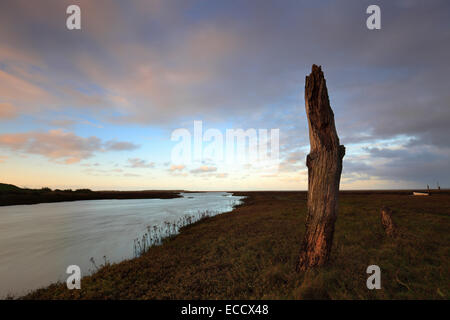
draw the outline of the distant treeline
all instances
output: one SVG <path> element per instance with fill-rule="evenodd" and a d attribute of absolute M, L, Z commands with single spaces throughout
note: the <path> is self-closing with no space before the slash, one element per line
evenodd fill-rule
<path fill-rule="evenodd" d="M 76 192 L 83 193 L 94 192 L 91 190 L 86 188 L 73 190 L 71 189 L 63 189 L 65 190 L 58 189 L 52 190 L 52 189 L 48 187 L 44 187 L 39 189 L 21 188 L 11 184 L 8 184 L 0 183 L 0 193 L 34 193 L 53 192 L 51 191 L 58 192 Z"/>
<path fill-rule="evenodd" d="M 178 191 L 174 191 L 93 191 L 89 189 L 78 189 L 74 190 L 70 189 L 63 190 L 57 189 L 53 190 L 47 187 L 36 189 L 20 188 L 10 184 L 4 184 L 0 183 L 0 206 L 14 205 L 31 204 L 57 202 L 69 201 L 88 200 L 117 199 L 150 199 L 154 198 L 165 199 L 181 197 Z"/>

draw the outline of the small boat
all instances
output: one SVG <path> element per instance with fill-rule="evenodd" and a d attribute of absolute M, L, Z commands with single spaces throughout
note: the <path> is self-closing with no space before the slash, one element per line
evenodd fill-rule
<path fill-rule="evenodd" d="M 421 192 L 413 192 L 413 195 L 416 196 L 429 196 L 429 193 Z"/>

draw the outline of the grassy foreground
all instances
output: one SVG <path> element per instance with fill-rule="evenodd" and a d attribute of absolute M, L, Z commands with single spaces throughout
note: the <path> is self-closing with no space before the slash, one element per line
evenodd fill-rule
<path fill-rule="evenodd" d="M 413 197 L 404 192 L 341 192 L 331 263 L 325 267 L 303 273 L 295 273 L 295 265 L 304 230 L 306 207 L 306 192 L 252 192 L 240 193 L 248 196 L 245 203 L 232 212 L 205 219 L 182 229 L 180 234 L 165 241 L 162 246 L 153 247 L 141 257 L 116 264 L 104 266 L 94 274 L 83 278 L 81 283 L 82 289 L 69 291 L 63 282 L 29 293 L 24 299 L 450 299 L 450 194 L 446 192 L 436 193 L 428 197 Z M 385 238 L 380 221 L 380 208 L 384 204 L 394 209 L 393 218 L 401 234 L 395 239 Z M 366 267 L 374 263 L 381 268 L 381 290 L 368 290 L 366 286 Z"/>

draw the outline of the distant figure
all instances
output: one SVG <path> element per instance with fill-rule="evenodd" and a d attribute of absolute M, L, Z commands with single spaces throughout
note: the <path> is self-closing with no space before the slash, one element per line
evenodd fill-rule
<path fill-rule="evenodd" d="M 427 183 L 427 191 L 430 191 L 429 185 Z"/>

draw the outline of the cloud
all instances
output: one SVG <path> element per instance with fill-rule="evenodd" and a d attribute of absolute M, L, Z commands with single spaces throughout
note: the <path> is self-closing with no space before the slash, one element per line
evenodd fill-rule
<path fill-rule="evenodd" d="M 130 142 L 113 142 L 109 141 L 105 143 L 101 141 L 98 137 L 93 136 L 85 138 L 78 136 L 73 133 L 60 130 L 51 130 L 47 132 L 35 132 L 8 134 L 0 134 L 0 147 L 18 152 L 41 155 L 53 161 L 62 161 L 67 164 L 77 163 L 84 159 L 90 158 L 96 153 L 100 152 L 130 150 L 138 147 Z"/>
<path fill-rule="evenodd" d="M 131 173 L 126 173 L 122 175 L 125 177 L 139 177 L 142 175 Z"/>
<path fill-rule="evenodd" d="M 343 174 L 353 174 L 355 173 L 362 174 L 366 173 L 367 174 L 373 170 L 373 166 L 369 165 L 366 163 L 362 161 L 348 160 L 344 160 L 343 165 Z"/>
<path fill-rule="evenodd" d="M 49 95 L 43 90 L 39 87 L 30 82 L 12 74 L 6 72 L 0 69 L 0 83 L 2 84 L 0 87 L 0 95 L 3 100 L 10 101 L 18 101 L 26 103 L 34 102 L 38 101 L 43 102 L 49 101 Z"/>
<path fill-rule="evenodd" d="M 217 168 L 212 166 L 206 166 L 204 165 L 190 171 L 190 173 L 197 174 L 213 172 L 217 171 Z"/>
<path fill-rule="evenodd" d="M 369 155 L 361 159 L 344 160 L 343 167 L 343 176 L 354 180 L 368 180 L 375 178 L 396 182 L 400 181 L 413 183 L 414 186 L 428 184 L 433 185 L 438 181 L 443 185 L 450 185 L 450 179 L 448 175 L 449 166 L 450 150 L 445 150 L 434 147 L 426 147 L 426 149 L 421 147 L 408 149 L 404 148 L 397 149 L 381 148 L 365 148 Z"/>
<path fill-rule="evenodd" d="M 306 157 L 304 152 L 302 151 L 292 151 L 290 152 L 284 152 L 287 154 L 284 160 L 280 162 L 279 167 L 279 171 L 282 172 L 297 172 L 303 169 L 305 169 L 305 165 Z"/>
<path fill-rule="evenodd" d="M 9 120 L 17 117 L 17 109 L 12 105 L 8 103 L 0 103 L 0 120 L 5 119 Z"/>
<path fill-rule="evenodd" d="M 215 173 L 212 172 L 208 173 L 204 173 L 199 176 L 203 179 L 215 178 L 218 179 L 223 179 L 229 177 L 229 174 L 227 173 Z"/>
<path fill-rule="evenodd" d="M 226 173 L 219 173 L 214 176 L 217 178 L 224 178 L 228 177 L 228 174 Z"/>
<path fill-rule="evenodd" d="M 56 117 L 55 118 L 49 119 L 42 119 L 42 122 L 51 126 L 52 127 L 63 128 L 70 129 L 68 128 L 73 128 L 77 125 L 81 125 L 90 126 L 96 128 L 103 128 L 103 126 L 93 122 L 79 118 L 75 118 L 63 117 L 60 118 Z"/>
<path fill-rule="evenodd" d="M 369 153 L 372 157 L 387 158 L 399 158 L 409 154 L 408 153 L 405 149 L 401 149 L 377 148 L 363 148 L 363 150 L 365 150 L 369 152 Z"/>
<path fill-rule="evenodd" d="M 125 172 L 121 169 L 115 168 L 117 169 L 105 169 L 93 168 L 89 165 L 88 168 L 84 170 L 83 170 L 86 174 L 94 176 L 101 176 L 105 177 L 107 176 L 122 177 L 120 176 L 129 177 L 135 177 L 139 176 L 139 175 L 128 173 L 123 173 Z"/>
<path fill-rule="evenodd" d="M 447 2 L 437 1 L 429 4 L 413 3 L 406 10 L 402 1 L 382 1 L 383 17 L 387 27 L 377 32 L 368 31 L 364 23 L 366 4 L 357 2 L 316 4 L 300 2 L 269 2 L 255 10 L 256 1 L 218 5 L 212 2 L 199 6 L 196 1 L 184 3 L 165 1 L 134 1 L 125 12 L 120 4 L 112 2 L 78 1 L 85 15 L 84 31 L 81 35 L 69 34 L 60 25 L 59 14 L 66 4 L 41 1 L 39 5 L 23 1 L 4 1 L 0 16 L 6 27 L 1 32 L 5 39 L 4 50 L 0 52 L 8 63 L 45 66 L 35 72 L 47 80 L 38 82 L 58 97 L 76 101 L 76 107 L 102 105 L 111 110 L 109 120 L 115 122 L 165 125 L 197 115 L 214 120 L 253 116 L 267 112 L 270 118 L 275 111 L 273 106 L 293 95 L 301 105 L 304 77 L 313 62 L 322 64 L 331 88 L 332 97 L 344 143 L 355 136 L 370 138 L 374 135 L 390 136 L 403 133 L 423 135 L 425 140 L 439 143 L 447 132 L 441 124 L 439 129 L 426 124 L 444 118 L 449 100 L 445 90 L 446 58 L 450 53 L 448 19 Z M 37 32 L 31 27 L 36 24 L 46 28 L 46 37 L 38 41 Z M 431 117 L 413 116 L 430 108 L 434 110 Z M 34 52 L 32 57 L 17 55 L 18 59 L 12 60 L 17 52 Z M 434 23 L 417 24 L 411 22 L 427 18 Z M 302 111 L 285 104 L 282 111 Z M 49 85 L 50 80 L 70 84 L 63 86 Z M 310 29 L 318 18 L 322 28 Z M 292 120 L 282 126 L 284 130 L 293 124 Z M 84 53 L 70 48 L 83 46 Z M 423 99 L 424 93 L 435 101 Z M 195 9 L 197 15 L 185 15 Z M 115 24 L 105 24 L 112 18 Z M 242 15 L 233 14 L 238 8 Z M 365 137 L 363 131 L 372 133 Z M 330 52 L 342 52 L 338 56 Z"/>
<path fill-rule="evenodd" d="M 281 171 L 292 172 L 304 169 L 304 156 L 300 162 L 290 157 L 291 152 L 308 146 L 308 131 L 304 109 L 303 92 L 304 78 L 313 62 L 323 66 L 339 135 L 348 152 L 343 164 L 350 174 L 362 174 L 364 165 L 366 172 L 383 176 L 398 164 L 412 165 L 395 179 L 419 179 L 407 171 L 413 169 L 430 170 L 430 176 L 439 171 L 446 179 L 450 179 L 447 150 L 450 146 L 450 95 L 448 91 L 450 44 L 450 5 L 448 1 L 377 1 L 382 9 L 382 29 L 375 32 L 367 30 L 365 22 L 367 3 L 359 1 L 332 2 L 272 1 L 214 2 L 181 1 L 132 1 L 125 10 L 119 2 L 78 0 L 83 12 L 83 33 L 68 32 L 61 23 L 61 16 L 70 1 L 43 1 L 5 0 L 0 2 L 1 37 L 0 52 L 0 102 L 14 107 L 15 111 L 0 111 L 0 120 L 24 114 L 46 117 L 53 111 L 80 113 L 85 117 L 105 123 L 150 125 L 167 128 L 194 118 L 235 127 L 280 128 Z M 409 142 L 410 151 L 373 149 L 377 143 L 400 138 Z M 102 150 L 134 150 L 138 145 L 111 141 L 99 143 Z M 369 145 L 365 161 L 350 158 L 351 152 L 360 152 L 358 144 Z M 432 150 L 433 160 L 424 161 L 420 148 L 427 149 L 437 147 L 445 151 Z M 58 127 L 72 127 L 74 123 L 60 121 Z M 26 137 L 22 145 L 32 144 L 32 138 Z M 87 155 L 95 152 L 81 148 Z M 170 172 L 185 170 L 171 167 Z"/>
<path fill-rule="evenodd" d="M 104 147 L 106 150 L 113 151 L 127 151 L 134 150 L 138 148 L 140 146 L 130 142 L 124 142 L 112 140 L 110 141 L 105 142 Z"/>
<path fill-rule="evenodd" d="M 148 162 L 142 159 L 136 158 L 131 158 L 127 160 L 130 164 L 130 167 L 133 168 L 152 168 L 156 165 L 155 164 L 154 162 Z"/>
<path fill-rule="evenodd" d="M 180 172 L 184 170 L 185 169 L 185 165 L 171 165 L 169 169 L 170 172 L 174 172 L 178 171 Z"/>
<path fill-rule="evenodd" d="M 60 128 L 70 128 L 76 125 L 77 123 L 77 121 L 73 119 L 53 119 L 49 121 L 50 125 Z"/>

